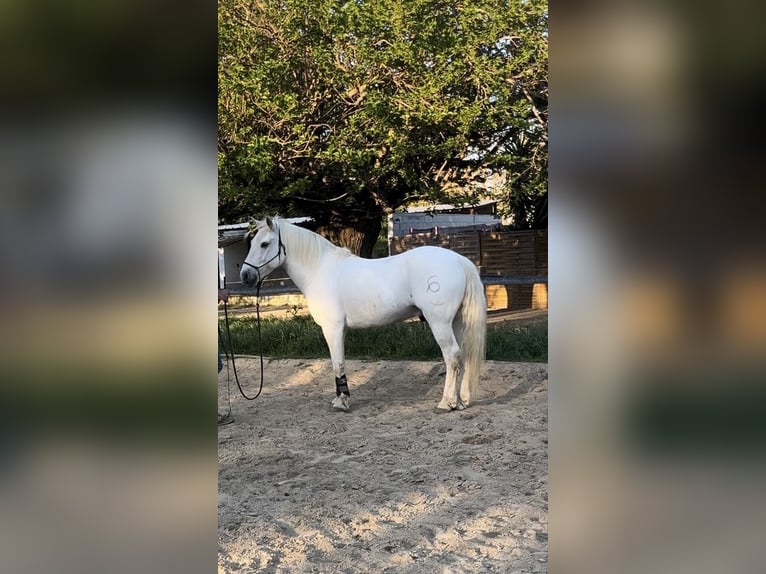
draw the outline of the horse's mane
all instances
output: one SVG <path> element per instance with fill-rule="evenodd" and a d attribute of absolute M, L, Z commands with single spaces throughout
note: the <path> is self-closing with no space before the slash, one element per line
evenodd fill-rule
<path fill-rule="evenodd" d="M 324 253 L 331 251 L 337 252 L 339 256 L 348 256 L 352 254 L 346 249 L 338 247 L 325 238 L 316 233 L 304 228 L 294 225 L 283 219 L 275 219 L 281 234 L 282 239 L 286 246 L 288 258 L 294 258 L 308 264 L 318 263 Z"/>

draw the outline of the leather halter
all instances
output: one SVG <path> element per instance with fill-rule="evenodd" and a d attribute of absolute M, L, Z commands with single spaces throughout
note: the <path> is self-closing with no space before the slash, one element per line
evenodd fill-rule
<path fill-rule="evenodd" d="M 279 258 L 283 253 L 286 257 L 286 249 L 281 239 L 281 231 L 278 227 L 278 248 L 277 253 L 268 260 L 262 264 L 257 266 L 250 263 L 245 260 L 242 265 L 246 265 L 254 269 L 258 275 L 257 283 L 260 284 L 262 280 L 261 281 L 261 277 L 260 268 L 264 267 L 270 263 L 275 259 Z"/>

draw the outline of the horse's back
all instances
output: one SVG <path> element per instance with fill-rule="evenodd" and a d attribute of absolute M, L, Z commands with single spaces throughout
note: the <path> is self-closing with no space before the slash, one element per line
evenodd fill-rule
<path fill-rule="evenodd" d="M 340 305 L 348 325 L 354 327 L 360 327 L 397 321 L 411 316 L 419 310 L 424 312 L 438 308 L 451 317 L 461 304 L 466 285 L 466 278 L 463 270 L 462 256 L 450 250 L 433 246 L 423 246 L 394 256 L 377 259 L 364 259 L 352 257 L 340 262 L 336 279 Z"/>
<path fill-rule="evenodd" d="M 427 245 L 408 250 L 394 257 L 405 257 L 422 261 L 429 261 L 437 265 L 454 265 L 456 261 L 461 260 L 463 256 L 452 250 L 437 246 L 431 246 Z"/>
<path fill-rule="evenodd" d="M 422 277 L 423 275 L 430 276 L 436 274 L 441 276 L 455 274 L 456 277 L 463 277 L 464 273 L 456 273 L 456 271 L 463 269 L 463 256 L 451 250 L 435 246 L 422 246 L 402 253 L 401 256 L 406 258 L 408 268 L 411 274 Z"/>

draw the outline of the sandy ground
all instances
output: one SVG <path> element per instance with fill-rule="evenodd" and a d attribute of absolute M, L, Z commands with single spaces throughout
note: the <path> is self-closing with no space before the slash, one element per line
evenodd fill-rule
<path fill-rule="evenodd" d="M 547 572 L 547 364 L 486 362 L 483 369 L 478 402 L 465 411 L 439 414 L 434 411 L 443 389 L 443 365 L 435 362 L 347 361 L 347 369 L 352 401 L 351 413 L 333 412 L 330 407 L 334 386 L 329 360 L 274 360 L 267 363 L 262 397 L 249 403 L 240 397 L 231 381 L 233 423 L 219 428 L 219 572 L 309 573 L 390 573 Z M 241 380 L 251 392 L 258 388 L 258 360 L 241 358 L 236 361 Z M 226 412 L 226 367 L 219 379 L 219 412 Z"/>

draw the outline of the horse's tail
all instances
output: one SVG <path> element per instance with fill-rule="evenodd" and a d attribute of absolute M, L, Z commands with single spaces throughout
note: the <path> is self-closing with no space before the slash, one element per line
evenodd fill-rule
<path fill-rule="evenodd" d="M 457 332 L 456 334 L 462 348 L 462 355 L 464 372 L 461 387 L 461 395 L 466 406 L 477 391 L 481 364 L 485 357 L 486 333 L 486 303 L 483 285 L 475 265 L 468 259 L 461 257 L 466 277 L 466 287 L 460 311 L 455 324 Z"/>

